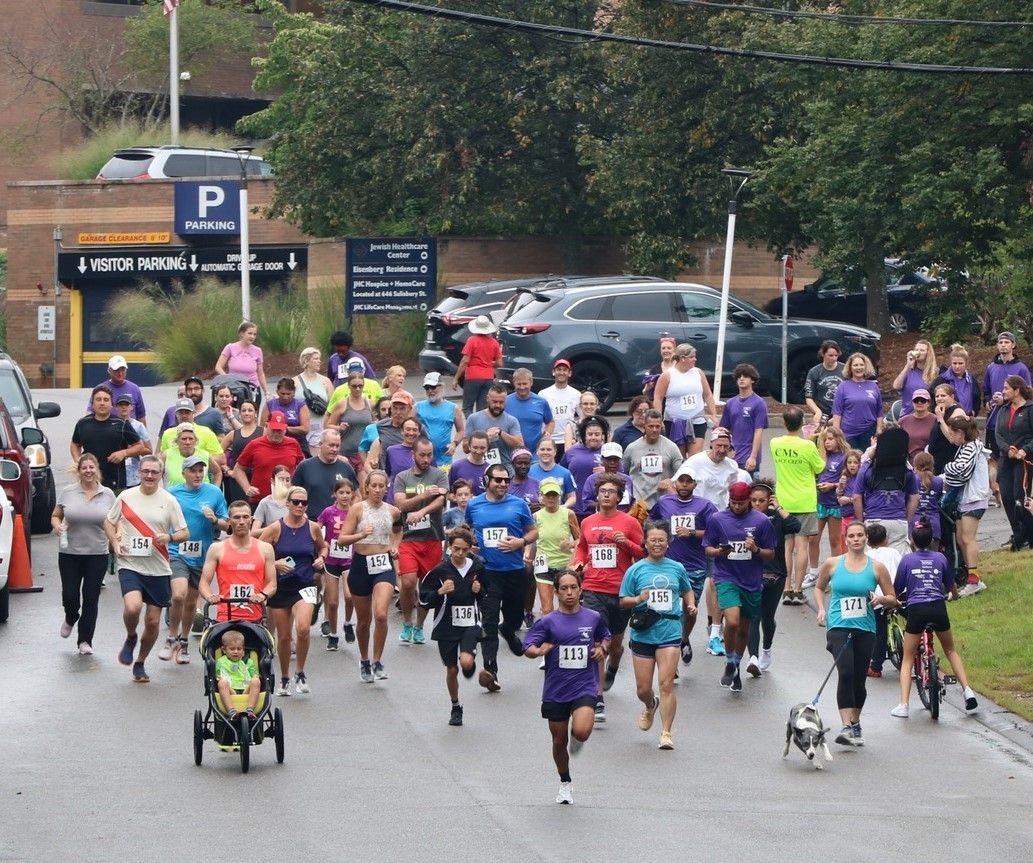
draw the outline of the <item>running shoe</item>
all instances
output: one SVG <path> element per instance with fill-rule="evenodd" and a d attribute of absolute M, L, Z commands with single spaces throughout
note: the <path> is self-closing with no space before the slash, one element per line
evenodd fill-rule
<path fill-rule="evenodd" d="M 835 738 L 836 743 L 843 746 L 852 747 L 856 745 L 852 725 L 844 725 L 839 733 Z"/>
<path fill-rule="evenodd" d="M 978 707 L 978 703 L 974 691 L 969 687 L 964 688 L 965 708 L 967 712 L 975 711 Z"/>
<path fill-rule="evenodd" d="M 580 754 L 584 746 L 584 742 L 571 735 L 569 742 L 569 753 L 571 757 L 575 757 Z"/>
<path fill-rule="evenodd" d="M 355 643 L 355 632 L 353 624 L 345 624 L 343 628 L 344 635 L 346 643 Z"/>
<path fill-rule="evenodd" d="M 594 720 L 597 723 L 601 723 L 606 721 L 606 715 L 605 704 L 603 698 L 599 697 L 596 702 Z"/>
<path fill-rule="evenodd" d="M 226 719 L 230 723 L 235 723 L 238 719 L 240 715 L 236 709 L 230 708 L 227 713 Z"/>
<path fill-rule="evenodd" d="M 787 606 L 795 604 L 795 595 L 792 590 L 788 590 L 783 592 L 781 603 Z"/>
<path fill-rule="evenodd" d="M 326 648 L 327 651 L 339 651 L 339 637 L 332 635 L 327 637 L 327 641 Z"/>
<path fill-rule="evenodd" d="M 133 664 L 132 673 L 134 682 L 141 683 L 146 683 L 150 682 L 150 678 L 145 669 L 144 662 L 137 662 Z"/>
<path fill-rule="evenodd" d="M 707 653 L 716 656 L 725 656 L 725 650 L 723 640 L 720 636 L 713 636 L 708 640 Z"/>
<path fill-rule="evenodd" d="M 184 665 L 190 663 L 188 640 L 184 638 L 180 638 L 174 650 L 174 659 L 176 664 Z"/>
<path fill-rule="evenodd" d="M 164 645 L 158 652 L 157 656 L 159 660 L 166 661 L 171 660 L 176 649 L 177 644 L 177 640 L 171 636 L 166 638 Z"/>
<path fill-rule="evenodd" d="M 310 687 L 307 681 L 305 673 L 300 671 L 295 673 L 294 684 L 296 692 L 300 694 L 307 694 L 311 692 Z"/>
<path fill-rule="evenodd" d="M 372 683 L 374 680 L 370 663 L 368 661 L 360 663 L 360 678 L 363 683 Z"/>
<path fill-rule="evenodd" d="M 324 620 L 320 627 L 321 637 L 329 637 L 331 633 L 331 626 L 329 621 Z"/>
<path fill-rule="evenodd" d="M 654 701 L 653 706 L 644 708 L 640 715 L 638 724 L 641 731 L 649 731 L 653 724 L 655 712 L 659 706 L 659 699 L 654 696 Z"/>
<path fill-rule="evenodd" d="M 673 750 L 674 748 L 673 739 L 671 733 L 666 731 L 661 732 L 658 748 L 661 750 Z"/>
<path fill-rule="evenodd" d="M 909 718 L 909 706 L 906 704 L 899 704 L 891 710 L 891 716 L 898 718 Z"/>
<path fill-rule="evenodd" d="M 489 692 L 497 692 L 501 690 L 501 686 L 498 681 L 496 673 L 487 669 L 482 669 L 478 677 L 478 683 Z"/>
<path fill-rule="evenodd" d="M 413 640 L 413 626 L 409 623 L 404 623 L 399 636 L 399 642 L 403 644 L 411 644 Z"/>
<path fill-rule="evenodd" d="M 978 580 L 974 583 L 971 582 L 966 584 L 960 589 L 959 594 L 960 597 L 968 597 L 973 595 L 986 589 L 987 585 L 981 580 Z"/>
<path fill-rule="evenodd" d="M 137 638 L 134 634 L 131 638 L 127 638 L 118 654 L 118 662 L 123 665 L 128 666 L 133 664 L 133 658 L 137 642 Z"/>
<path fill-rule="evenodd" d="M 755 678 L 761 676 L 762 671 L 760 667 L 759 661 L 756 656 L 750 656 L 746 666 L 746 672 Z"/>
<path fill-rule="evenodd" d="M 388 675 L 382 663 L 378 661 L 373 663 L 372 669 L 374 678 L 377 680 L 384 680 L 388 679 Z"/>
<path fill-rule="evenodd" d="M 693 651 L 690 642 L 687 640 L 683 640 L 681 644 L 681 657 L 683 665 L 688 665 L 692 662 L 693 656 Z"/>
<path fill-rule="evenodd" d="M 619 669 L 611 666 L 608 663 L 605 668 L 603 688 L 605 692 L 610 690 L 614 682 Z"/>
<path fill-rule="evenodd" d="M 245 714 L 249 721 L 252 725 L 257 719 L 257 715 L 254 709 L 250 707 L 246 709 Z"/>
<path fill-rule="evenodd" d="M 727 688 L 731 686 L 737 670 L 735 664 L 727 661 L 722 675 L 720 679 L 720 685 Z"/>
<path fill-rule="evenodd" d="M 816 583 L 818 578 L 818 574 L 817 570 L 808 570 L 804 577 L 802 584 L 802 589 L 811 589 Z M 798 600 L 801 595 L 799 591 L 797 593 Z"/>
<path fill-rule="evenodd" d="M 738 666 L 737 666 L 730 686 L 731 692 L 742 692 L 742 682 Z"/>
<path fill-rule="evenodd" d="M 92 647 L 89 643 L 84 641 L 79 643 L 78 647 L 78 651 L 81 656 L 86 656 L 93 655 L 93 651 Z"/>
<path fill-rule="evenodd" d="M 534 614 L 529 611 L 525 612 L 523 620 L 525 628 L 530 629 L 533 625 L 535 621 Z"/>
<path fill-rule="evenodd" d="M 68 638 L 72 631 L 73 625 L 64 620 L 63 619 L 60 629 L 59 633 L 61 638 Z"/>
<path fill-rule="evenodd" d="M 572 788 L 572 782 L 561 782 L 560 787 L 555 800 L 557 804 L 569 805 L 573 803 Z"/>
<path fill-rule="evenodd" d="M 425 637 L 423 627 L 415 624 L 412 628 L 412 644 L 417 645 L 421 645 L 425 644 Z"/>
<path fill-rule="evenodd" d="M 762 672 L 766 671 L 770 668 L 772 660 L 772 649 L 766 649 L 762 648 L 759 660 L 759 666 Z"/>
<path fill-rule="evenodd" d="M 448 724 L 451 726 L 463 726 L 463 707 L 459 704 L 453 704 L 451 708 L 450 718 Z"/>
<path fill-rule="evenodd" d="M 280 685 L 276 692 L 278 696 L 288 697 L 292 695 L 291 684 L 290 678 L 282 676 Z"/>
<path fill-rule="evenodd" d="M 859 723 L 854 723 L 852 726 L 852 737 L 854 746 L 859 747 L 863 747 L 865 743 L 863 736 L 862 728 Z"/>
<path fill-rule="evenodd" d="M 501 624 L 498 630 L 500 635 L 506 642 L 513 654 L 517 656 L 523 656 L 524 649 L 522 641 L 516 634 L 512 628 L 505 624 Z"/>

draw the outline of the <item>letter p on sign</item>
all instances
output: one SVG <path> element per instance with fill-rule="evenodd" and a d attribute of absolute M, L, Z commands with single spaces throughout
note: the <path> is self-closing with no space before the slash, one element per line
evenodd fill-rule
<path fill-rule="evenodd" d="M 201 220 L 207 218 L 209 209 L 216 209 L 225 202 L 225 191 L 220 186 L 214 185 L 200 185 L 198 188 L 198 215 Z"/>

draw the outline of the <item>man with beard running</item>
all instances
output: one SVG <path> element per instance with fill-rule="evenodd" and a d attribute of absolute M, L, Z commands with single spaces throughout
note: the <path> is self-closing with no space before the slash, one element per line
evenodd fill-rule
<path fill-rule="evenodd" d="M 507 387 L 503 384 L 497 382 L 488 389 L 486 409 L 471 414 L 466 421 L 466 431 L 467 437 L 478 431 L 487 433 L 488 441 L 487 462 L 492 465 L 499 464 L 511 470 L 511 454 L 514 449 L 524 447 L 524 441 L 517 418 L 506 412 Z"/>

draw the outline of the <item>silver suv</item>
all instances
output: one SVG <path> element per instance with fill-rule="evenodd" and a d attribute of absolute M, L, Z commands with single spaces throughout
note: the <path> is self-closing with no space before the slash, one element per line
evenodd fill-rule
<path fill-rule="evenodd" d="M 139 146 L 118 150 L 101 169 L 96 180 L 219 177 L 240 177 L 240 162 L 236 153 L 231 150 L 183 147 L 172 145 L 158 146 Z M 263 177 L 272 175 L 272 166 L 258 156 L 246 156 L 246 171 L 248 177 Z"/>

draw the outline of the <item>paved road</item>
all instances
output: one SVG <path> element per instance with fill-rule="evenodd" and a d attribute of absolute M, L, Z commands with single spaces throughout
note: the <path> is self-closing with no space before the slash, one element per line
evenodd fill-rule
<path fill-rule="evenodd" d="M 702 653 L 702 629 L 695 634 L 697 658 L 680 680 L 674 752 L 657 751 L 657 731 L 640 733 L 630 667 L 623 668 L 607 700 L 609 717 L 573 765 L 575 806 L 553 805 L 556 784 L 544 721 L 537 716 L 541 677 L 535 662 L 506 655 L 501 658 L 502 693 L 491 696 L 461 680 L 467 725 L 451 729 L 441 667 L 434 646 L 398 646 L 396 615 L 385 660 L 391 679 L 373 686 L 360 684 L 355 650 L 327 653 L 318 638 L 308 668 L 313 694 L 276 700 L 285 711 L 287 762 L 276 766 L 271 743 L 253 750 L 251 774 L 242 777 L 235 758 L 206 745 L 204 766 L 195 768 L 191 756 L 191 716 L 204 703 L 200 668 L 149 661 L 152 684 L 136 686 L 114 657 L 122 638 L 118 590 L 103 591 L 95 657 L 83 658 L 56 635 L 61 616 L 54 537 L 34 542 L 42 594 L 12 597 L 11 621 L 0 629 L 5 696 L 0 721 L 0 861 L 214 859 L 226 844 L 248 857 L 450 861 L 461 859 L 575 860 L 682 857 L 691 848 L 715 858 L 843 860 L 950 856 L 959 860 L 1027 860 L 1032 839 L 1033 755 L 947 705 L 937 725 L 918 709 L 906 723 L 888 716 L 897 699 L 892 678 L 871 681 L 864 723 L 867 746 L 859 751 L 838 752 L 826 771 L 817 774 L 796 751 L 781 759 L 788 707 L 813 695 L 829 664 L 822 632 L 808 608 L 782 608 L 773 669 L 737 697 L 717 685 L 721 662 Z M 836 723 L 832 688 L 820 703 L 827 724 Z M 254 835 L 241 838 L 241 818 L 254 820 Z M 65 421 L 48 426 L 57 450 Z"/>

